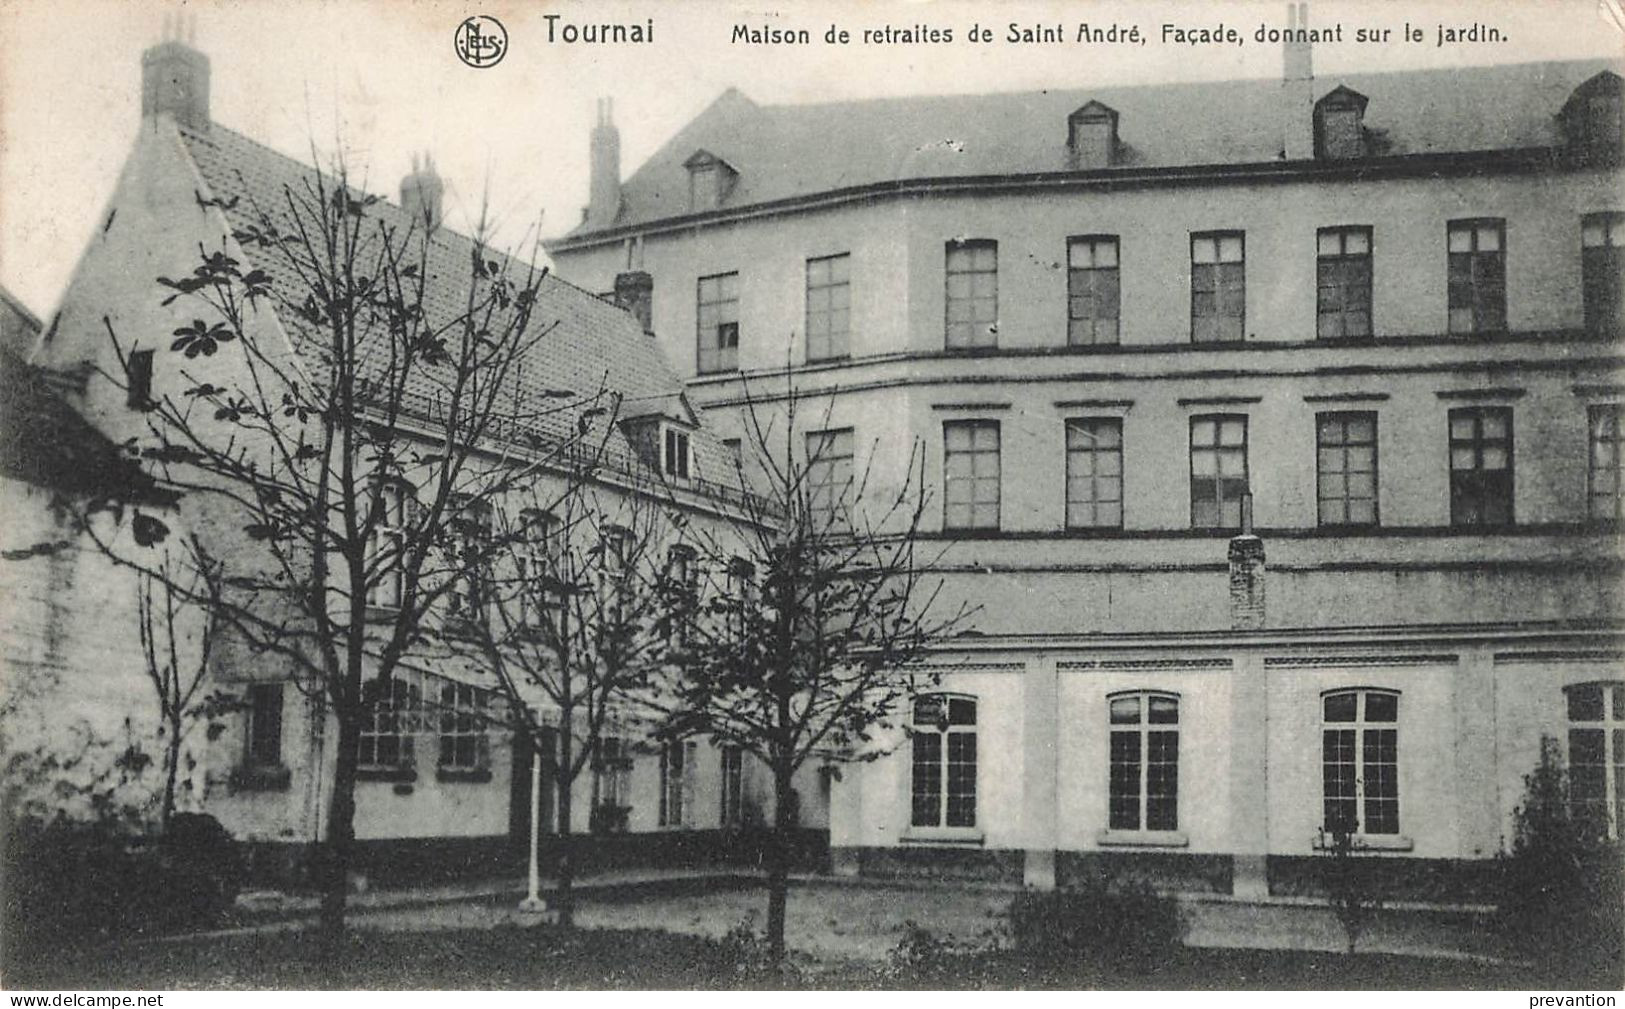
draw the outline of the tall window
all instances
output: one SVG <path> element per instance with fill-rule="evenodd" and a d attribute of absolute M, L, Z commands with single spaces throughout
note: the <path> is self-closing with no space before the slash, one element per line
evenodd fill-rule
<path fill-rule="evenodd" d="M 1321 228 L 1317 237 L 1317 337 L 1324 338 L 1369 337 L 1372 333 L 1371 307 L 1372 299 L 1372 278 L 1371 229 L 1367 227 Z"/>
<path fill-rule="evenodd" d="M 996 420 L 947 421 L 944 426 L 945 462 L 944 524 L 947 528 L 970 529 L 998 529 L 1000 520 L 1000 427 Z"/>
<path fill-rule="evenodd" d="M 606 621 L 610 626 L 620 625 L 625 615 L 625 605 L 628 592 L 630 533 L 623 528 L 610 527 L 603 530 L 599 562 L 600 586 L 600 607 Z"/>
<path fill-rule="evenodd" d="M 1625 682 L 1608 682 L 1577 685 L 1566 688 L 1568 727 L 1568 755 L 1571 807 L 1576 818 L 1597 835 L 1618 840 L 1625 825 Z"/>
<path fill-rule="evenodd" d="M 832 256 L 806 260 L 806 317 L 807 357 L 809 361 L 845 358 L 849 353 L 850 307 L 850 254 Z"/>
<path fill-rule="evenodd" d="M 358 745 L 358 764 L 362 769 L 392 770 L 410 767 L 414 759 L 414 736 L 417 730 L 422 706 L 421 688 L 415 683 L 398 675 L 391 678 L 388 689 L 378 694 L 363 718 Z"/>
<path fill-rule="evenodd" d="M 1448 328 L 1451 333 L 1483 333 L 1503 331 L 1506 327 L 1504 221 L 1500 219 L 1477 219 L 1449 222 L 1447 229 L 1448 269 Z"/>
<path fill-rule="evenodd" d="M 698 371 L 702 374 L 730 371 L 738 368 L 739 314 L 738 272 L 699 278 L 698 285 L 697 325 Z"/>
<path fill-rule="evenodd" d="M 739 826 L 743 821 L 743 751 L 740 747 L 729 745 L 721 748 L 721 822 L 723 826 Z"/>
<path fill-rule="evenodd" d="M 560 611 L 563 593 L 558 581 L 560 576 L 559 567 L 563 546 L 562 523 L 553 514 L 535 509 L 526 509 L 521 512 L 522 540 L 515 552 L 518 589 L 514 594 L 518 602 L 519 622 L 521 627 L 539 628 L 543 620 L 554 619 Z"/>
<path fill-rule="evenodd" d="M 691 741 L 672 741 L 663 745 L 660 758 L 660 777 L 661 781 L 659 819 L 659 826 L 682 826 L 687 824 L 686 812 L 692 805 L 692 770 L 698 745 Z"/>
<path fill-rule="evenodd" d="M 631 752 L 624 739 L 614 736 L 604 736 L 599 742 L 593 767 L 595 792 L 599 806 L 622 810 L 630 806 L 630 788 Z"/>
<path fill-rule="evenodd" d="M 910 735 L 912 742 L 912 807 L 911 824 L 916 827 L 951 827 L 968 828 L 976 826 L 977 742 L 976 728 L 977 702 L 969 697 L 937 694 L 920 697 L 914 700 Z"/>
<path fill-rule="evenodd" d="M 1330 412 L 1317 414 L 1317 489 L 1319 522 L 1323 526 L 1356 525 L 1374 525 L 1378 521 L 1377 498 L 1377 418 L 1375 412 Z"/>
<path fill-rule="evenodd" d="M 1247 449 L 1247 417 L 1239 415 L 1193 416 L 1190 425 L 1190 463 L 1191 521 L 1194 528 L 1240 529 L 1242 523 L 1242 501 L 1249 492 Z"/>
<path fill-rule="evenodd" d="M 1177 806 L 1179 749 L 1179 696 L 1170 693 L 1136 692 L 1109 697 L 1110 770 L 1109 775 L 1109 829 L 1132 831 L 1172 831 L 1178 828 Z"/>
<path fill-rule="evenodd" d="M 1120 528 L 1122 524 L 1122 424 L 1119 418 L 1081 418 L 1066 421 L 1067 475 L 1066 521 L 1069 528 Z"/>
<path fill-rule="evenodd" d="M 247 725 L 245 763 L 249 768 L 269 768 L 281 766 L 282 760 L 283 684 L 279 683 L 253 683 L 248 688 Z"/>
<path fill-rule="evenodd" d="M 690 471 L 690 437 L 688 433 L 674 427 L 666 427 L 664 431 L 663 444 L 662 469 L 665 475 L 682 479 L 688 478 Z"/>
<path fill-rule="evenodd" d="M 416 504 L 415 492 L 407 483 L 391 480 L 381 484 L 377 502 L 378 513 L 372 536 L 372 580 L 369 591 L 369 605 L 385 608 L 398 608 L 402 603 L 405 589 L 403 565 Z"/>
<path fill-rule="evenodd" d="M 1512 410 L 1502 407 L 1475 407 L 1450 410 L 1449 415 L 1451 522 L 1453 526 L 1490 526 L 1510 524 L 1513 520 L 1513 457 Z"/>
<path fill-rule="evenodd" d="M 489 764 L 488 740 L 485 715 L 486 699 L 485 693 L 467 684 L 448 682 L 441 684 L 439 702 L 438 765 L 442 770 L 469 771 L 486 769 Z"/>
<path fill-rule="evenodd" d="M 1191 240 L 1191 330 L 1193 342 L 1233 342 L 1245 339 L 1245 280 L 1244 235 L 1239 231 L 1192 233 Z"/>
<path fill-rule="evenodd" d="M 854 431 L 850 428 L 811 432 L 805 436 L 807 465 L 806 474 L 809 518 L 813 521 L 813 530 L 821 532 L 848 526 L 854 477 Z"/>
<path fill-rule="evenodd" d="M 1323 826 L 1328 833 L 1343 830 L 1356 834 L 1398 834 L 1399 828 L 1397 742 L 1397 709 L 1399 696 L 1396 692 L 1367 689 L 1350 689 L 1323 694 Z"/>
<path fill-rule="evenodd" d="M 1625 317 L 1622 307 L 1622 294 L 1625 290 L 1625 214 L 1615 212 L 1591 214 L 1583 216 L 1581 229 L 1583 306 L 1586 329 L 1597 335 L 1620 336 Z"/>
<path fill-rule="evenodd" d="M 1068 344 L 1073 345 L 1114 345 L 1119 343 L 1120 292 L 1119 279 L 1118 240 L 1116 236 L 1082 236 L 1068 240 Z"/>
<path fill-rule="evenodd" d="M 1625 517 L 1625 470 L 1622 465 L 1621 416 L 1625 411 L 1619 403 L 1592 406 L 1589 411 L 1589 444 L 1588 515 L 1593 520 L 1618 521 Z"/>
<path fill-rule="evenodd" d="M 997 242 L 990 240 L 951 241 L 946 248 L 946 320 L 945 343 L 948 348 L 995 347 L 997 343 L 998 299 L 997 294 Z"/>
<path fill-rule="evenodd" d="M 490 591 L 485 569 L 492 531 L 492 512 L 488 502 L 457 495 L 450 500 L 453 551 L 452 566 L 457 573 L 455 584 L 447 594 L 448 611 L 453 619 L 468 622 L 484 620 L 490 599 Z"/>

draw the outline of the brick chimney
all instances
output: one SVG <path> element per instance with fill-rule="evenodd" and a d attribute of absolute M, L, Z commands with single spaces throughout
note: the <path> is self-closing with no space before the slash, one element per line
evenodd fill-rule
<path fill-rule="evenodd" d="M 631 313 L 639 322 L 646 334 L 653 335 L 652 320 L 652 305 L 653 279 L 650 274 L 641 270 L 630 270 L 616 275 L 614 285 L 614 299 L 616 304 Z"/>
<path fill-rule="evenodd" d="M 1242 498 L 1242 532 L 1230 540 L 1228 550 L 1229 574 L 1229 598 L 1232 630 L 1261 630 L 1266 622 L 1265 576 L 1266 572 L 1264 542 L 1252 532 L 1252 498 L 1250 494 Z"/>
<path fill-rule="evenodd" d="M 415 228 L 431 232 L 439 226 L 443 219 L 442 210 L 443 182 L 435 171 L 432 158 L 426 153 L 420 158 L 414 154 L 411 173 L 404 177 L 400 185 L 400 205 L 411 220 Z"/>
<path fill-rule="evenodd" d="M 1312 50 L 1310 42 L 1293 40 L 1292 33 L 1308 30 L 1308 3 L 1301 2 L 1288 4 L 1288 37 L 1283 40 L 1283 75 L 1281 97 L 1282 150 L 1285 160 L 1311 159 L 1314 155 Z"/>
<path fill-rule="evenodd" d="M 590 178 L 589 201 L 585 221 L 593 227 L 607 227 L 615 221 L 621 211 L 620 146 L 619 133 L 612 120 L 612 99 L 602 98 L 597 103 L 597 120 L 591 134 L 590 147 Z"/>
<path fill-rule="evenodd" d="M 165 115 L 172 117 L 178 125 L 198 131 L 208 131 L 210 124 L 210 65 L 208 57 L 194 47 L 196 29 L 195 16 L 185 24 L 185 41 L 182 37 L 183 26 L 180 15 L 167 15 L 164 20 L 162 41 L 144 51 L 142 57 L 142 114 L 144 119 Z"/>

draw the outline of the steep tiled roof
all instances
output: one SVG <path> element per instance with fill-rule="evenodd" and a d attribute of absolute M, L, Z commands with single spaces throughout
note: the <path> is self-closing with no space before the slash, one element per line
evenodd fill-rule
<path fill-rule="evenodd" d="M 602 389 L 605 414 L 645 416 L 654 411 L 688 421 L 677 400 L 683 388 L 656 345 L 627 312 L 550 274 L 540 281 L 530 332 L 547 331 L 527 349 L 515 380 L 515 414 L 525 418 L 521 430 L 548 443 L 561 443 L 574 433 L 581 410 L 558 407 L 592 400 Z M 287 193 L 304 194 L 315 170 L 215 123 L 206 131 L 179 128 L 189 154 L 235 232 L 261 225 L 263 213 L 286 226 Z M 431 325 L 446 326 L 466 312 L 477 246 L 473 240 L 442 225 L 431 237 L 424 301 Z M 724 448 L 704 434 L 694 440 L 696 478 L 723 488 L 738 487 L 737 471 Z M 625 474 L 644 475 L 630 444 L 618 431 L 611 434 L 606 464 Z M 298 313 L 282 307 L 278 315 L 296 345 L 315 346 L 317 333 Z M 428 367 L 415 368 L 409 393 L 424 410 L 436 399 L 436 377 Z M 395 203 L 379 201 L 367 211 L 406 234 L 411 220 Z M 518 284 L 533 267 L 484 248 L 484 259 L 500 263 Z M 383 368 L 384 340 L 374 342 Z M 275 276 L 274 262 L 256 263 Z M 251 260 L 255 250 L 250 244 L 244 251 Z"/>
<path fill-rule="evenodd" d="M 8 352 L 25 361 L 30 355 L 42 329 L 41 321 L 24 304 L 0 285 L 0 349 Z"/>
<path fill-rule="evenodd" d="M 729 163 L 739 174 L 725 206 L 737 207 L 902 179 L 1033 174 L 1068 170 L 1066 117 L 1093 99 L 1120 113 L 1121 167 L 1128 170 L 1271 162 L 1282 157 L 1281 81 L 1265 79 L 967 95 L 908 97 L 820 104 L 760 105 L 730 88 L 625 181 L 619 228 L 689 213 L 686 160 L 702 148 Z M 1376 133 L 1380 152 L 1397 156 L 1552 146 L 1559 142 L 1557 114 L 1575 87 L 1614 63 L 1591 60 L 1319 77 L 1314 83 L 1315 100 L 1344 85 L 1370 99 L 1364 124 Z M 595 222 L 571 233 L 580 237 L 604 226 Z"/>

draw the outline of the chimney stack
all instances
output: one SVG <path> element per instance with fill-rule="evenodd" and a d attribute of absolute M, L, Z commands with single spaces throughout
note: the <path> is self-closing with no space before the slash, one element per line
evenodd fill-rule
<path fill-rule="evenodd" d="M 432 158 L 426 151 L 421 158 L 413 155 L 412 172 L 403 178 L 400 187 L 400 204 L 416 229 L 420 229 L 425 233 L 433 232 L 442 221 L 442 201 L 444 186 L 433 165 Z"/>
<path fill-rule="evenodd" d="M 617 274 L 614 283 L 614 299 L 617 305 L 631 313 L 640 323 L 645 333 L 652 335 L 652 300 L 653 280 L 650 274 L 641 270 L 631 270 Z"/>
<path fill-rule="evenodd" d="M 1228 550 L 1229 574 L 1229 599 L 1232 630 L 1262 630 L 1266 622 L 1265 578 L 1266 570 L 1264 545 L 1261 539 L 1253 533 L 1252 512 L 1252 496 L 1248 494 L 1242 498 L 1242 532 L 1230 540 Z"/>
<path fill-rule="evenodd" d="M 180 126 L 205 133 L 210 127 L 210 64 L 207 56 L 195 48 L 196 20 L 194 15 L 183 24 L 181 14 L 164 16 L 162 40 L 142 53 L 142 114 L 144 119 L 168 114 Z"/>
<path fill-rule="evenodd" d="M 1281 96 L 1282 134 L 1282 153 L 1286 160 L 1311 159 L 1314 154 L 1312 49 L 1307 39 L 1296 39 L 1292 36 L 1308 30 L 1308 3 L 1301 2 L 1288 4 L 1288 31 L 1283 43 L 1283 76 Z"/>
<path fill-rule="evenodd" d="M 600 98 L 597 104 L 597 119 L 591 134 L 590 147 L 590 186 L 586 222 L 594 227 L 607 227 L 613 223 L 621 211 L 620 146 L 619 133 L 612 120 L 612 98 Z"/>

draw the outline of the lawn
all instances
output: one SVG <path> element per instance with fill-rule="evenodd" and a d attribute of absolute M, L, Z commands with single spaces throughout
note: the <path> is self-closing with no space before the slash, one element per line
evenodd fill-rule
<path fill-rule="evenodd" d="M 793 972 L 780 976 L 763 970 L 751 952 L 727 941 L 649 930 L 505 926 L 423 932 L 358 930 L 349 935 L 342 987 L 364 989 L 611 989 L 778 987 L 837 988 L 1169 988 L 1174 989 L 1525 988 L 1534 980 L 1511 968 L 1389 955 L 1343 955 L 1292 951 L 1188 949 L 1156 967 L 1032 961 L 1007 950 L 923 958 L 911 964 L 797 955 Z M 53 953 L 49 962 L 16 967 L 2 981 L 9 989 L 257 989 L 325 987 L 313 932 L 288 932 L 163 942 L 127 943 Z"/>

